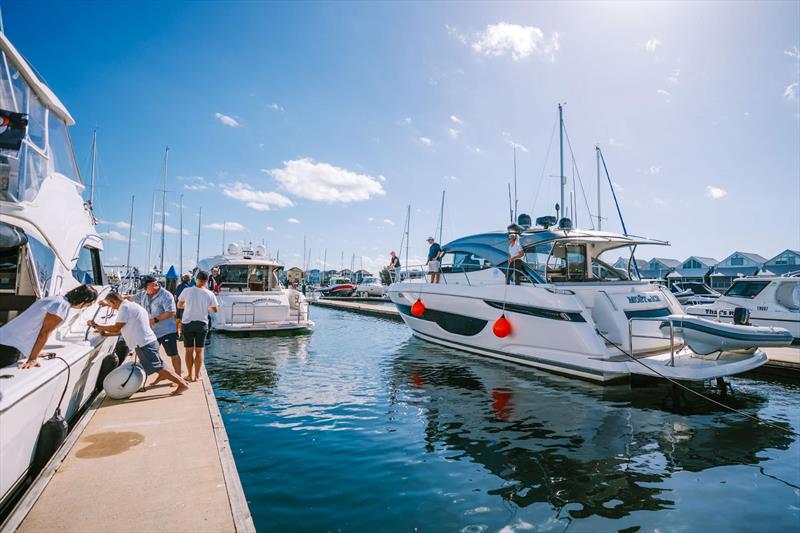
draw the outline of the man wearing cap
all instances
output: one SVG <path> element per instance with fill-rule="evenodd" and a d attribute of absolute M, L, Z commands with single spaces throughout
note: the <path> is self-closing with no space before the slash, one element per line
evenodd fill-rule
<path fill-rule="evenodd" d="M 443 253 L 440 245 L 436 243 L 434 237 L 430 237 L 426 240 L 430 246 L 427 261 L 428 271 L 431 276 L 431 283 L 439 283 L 441 275 L 441 266 L 440 259 Z"/>
<path fill-rule="evenodd" d="M 520 285 L 520 281 L 524 270 L 524 264 L 522 260 L 525 254 L 523 247 L 519 244 L 519 235 L 516 233 L 510 232 L 508 236 L 509 254 L 507 274 L 506 277 L 506 284 L 509 284 L 513 275 L 516 285 Z"/>
<path fill-rule="evenodd" d="M 148 312 L 150 326 L 156 336 L 159 345 L 163 346 L 165 352 L 170 358 L 175 371 L 180 377 L 182 367 L 177 345 L 176 307 L 174 298 L 170 292 L 162 288 L 155 277 L 147 275 L 142 278 L 143 290 L 134 297 L 133 301 L 143 307 Z"/>
<path fill-rule="evenodd" d="M 391 251 L 390 255 L 391 257 L 388 267 L 390 274 L 390 278 L 393 274 L 393 279 L 390 280 L 400 282 L 401 264 L 398 256 L 397 256 L 395 251 Z"/>

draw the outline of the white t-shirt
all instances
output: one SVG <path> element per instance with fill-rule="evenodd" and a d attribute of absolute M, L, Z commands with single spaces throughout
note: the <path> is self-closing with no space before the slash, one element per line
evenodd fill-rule
<path fill-rule="evenodd" d="M 150 327 L 149 322 L 150 318 L 146 310 L 141 306 L 135 303 L 127 301 L 123 301 L 117 312 L 116 323 L 125 323 L 121 330 L 121 333 L 128 347 L 132 349 L 150 344 L 157 341 L 157 337 Z"/>
<path fill-rule="evenodd" d="M 513 257 L 517 255 L 521 252 L 523 251 L 523 247 L 517 242 L 517 243 L 510 245 L 509 246 L 509 257 Z"/>
<path fill-rule="evenodd" d="M 64 297 L 59 295 L 40 299 L 36 301 L 26 310 L 0 328 L 0 344 L 17 348 L 24 356 L 29 357 L 44 321 L 47 313 L 59 316 L 63 322 L 67 317 L 70 310 L 70 305 Z"/>
<path fill-rule="evenodd" d="M 218 306 L 218 302 L 216 297 L 212 292 L 205 288 L 201 288 L 194 286 L 183 290 L 178 300 L 180 302 L 185 302 L 185 305 L 182 317 L 182 323 L 185 324 L 189 322 L 198 321 L 206 322 L 208 319 L 208 307 L 213 306 Z"/>

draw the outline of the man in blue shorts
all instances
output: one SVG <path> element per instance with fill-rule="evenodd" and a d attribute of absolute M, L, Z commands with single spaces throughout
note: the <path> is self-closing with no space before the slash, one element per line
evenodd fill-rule
<path fill-rule="evenodd" d="M 110 292 L 105 298 L 105 303 L 117 311 L 116 323 L 110 326 L 100 325 L 91 319 L 86 323 L 104 335 L 113 336 L 121 334 L 129 347 L 134 349 L 140 363 L 148 376 L 155 373 L 159 379 L 166 379 L 176 384 L 178 388 L 171 394 L 178 395 L 188 390 L 188 384 L 178 375 L 166 368 L 159 352 L 159 343 L 149 324 L 150 321 L 146 310 L 137 304 L 126 300 L 118 293 Z"/>
<path fill-rule="evenodd" d="M 214 293 L 208 290 L 206 286 L 209 280 L 209 276 L 207 272 L 200 270 L 195 274 L 195 286 L 184 289 L 178 300 L 178 307 L 184 310 L 182 330 L 183 334 L 185 351 L 185 360 L 188 372 L 188 381 L 196 381 L 200 379 L 203 364 L 205 340 L 208 333 L 208 314 L 218 312 L 218 302 Z"/>
<path fill-rule="evenodd" d="M 165 353 L 170 357 L 173 368 L 177 374 L 181 375 L 182 367 L 177 345 L 176 308 L 175 300 L 171 293 L 161 286 L 155 277 L 148 275 L 143 277 L 142 282 L 143 290 L 134 297 L 133 301 L 146 309 L 150 318 L 150 326 L 158 341 L 159 345 L 163 346 Z"/>

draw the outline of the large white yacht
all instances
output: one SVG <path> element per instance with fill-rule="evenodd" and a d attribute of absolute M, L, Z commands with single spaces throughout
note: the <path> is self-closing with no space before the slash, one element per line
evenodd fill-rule
<path fill-rule="evenodd" d="M 312 331 L 315 323 L 309 319 L 309 305 L 304 295 L 295 289 L 281 287 L 278 274 L 284 267 L 281 263 L 269 256 L 264 245 L 241 247 L 233 242 L 228 247 L 227 254 L 202 260 L 199 265 L 200 269 L 208 271 L 215 267 L 220 269 L 220 288 L 218 294 L 219 305 L 218 312 L 212 316 L 212 329 L 228 333 L 300 333 Z"/>
<path fill-rule="evenodd" d="M 707 355 L 694 352 L 684 341 L 684 332 L 695 326 L 687 321 L 680 304 L 667 288 L 622 273 L 600 258 L 606 252 L 650 244 L 663 246 L 665 242 L 607 232 L 571 229 L 569 219 L 562 219 L 559 228 L 547 227 L 554 217 L 544 217 L 544 227 L 521 228 L 520 241 L 526 255 L 517 269 L 521 284 L 506 284 L 508 232 L 501 231 L 464 237 L 443 246 L 441 283 L 414 280 L 391 284 L 388 293 L 415 336 L 434 343 L 599 382 L 624 381 L 635 375 L 655 376 L 661 374 L 672 379 L 699 381 L 733 375 L 759 367 L 768 360 L 764 353 L 755 349 L 761 341 L 785 345 L 788 334 L 782 329 L 763 331 L 754 329 L 738 350 L 727 350 L 731 336 L 747 336 L 738 331 L 712 330 L 720 348 Z M 502 315 L 508 322 L 498 329 L 495 325 Z M 715 324 L 704 320 L 706 328 Z"/>
<path fill-rule="evenodd" d="M 96 230 L 90 206 L 83 201 L 84 187 L 81 183 L 68 131 L 74 120 L 61 102 L 1 31 L 0 33 L 0 110 L 27 114 L 28 125 L 18 149 L 6 147 L 0 149 L 0 325 L 9 322 L 39 298 L 61 294 L 82 283 L 94 284 L 102 296 L 107 289 L 101 258 L 103 243 Z M 72 311 L 43 349 L 62 359 L 40 357 L 41 367 L 23 370 L 11 365 L 0 369 L 0 511 L 27 482 L 38 446 L 40 455 L 46 446 L 37 444 L 42 426 L 58 412 L 70 421 L 89 400 L 96 389 L 105 359 L 111 360 L 117 338 L 103 337 L 87 328 L 86 321 L 93 318 L 101 323 L 113 322 L 112 310 L 94 305 L 90 308 Z M 7 126 L 0 127 L 0 136 Z"/>
<path fill-rule="evenodd" d="M 749 312 L 751 321 L 754 325 L 765 326 L 775 326 L 788 329 L 796 341 L 800 343 L 800 273 L 793 276 L 761 276 L 745 277 L 734 280 L 732 285 L 713 303 L 687 306 L 685 310 L 688 314 L 726 322 L 733 322 L 735 308 L 746 308 Z"/>

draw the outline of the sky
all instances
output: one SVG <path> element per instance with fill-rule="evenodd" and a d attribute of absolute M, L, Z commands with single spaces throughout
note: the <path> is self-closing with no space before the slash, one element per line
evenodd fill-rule
<path fill-rule="evenodd" d="M 181 198 L 183 203 L 184 271 L 195 264 L 200 207 L 200 258 L 222 252 L 224 224 L 227 242 L 264 243 L 288 266 L 303 264 L 305 238 L 309 266 L 350 267 L 379 268 L 400 245 L 407 208 L 411 205 L 410 252 L 412 264 L 426 253 L 425 238 L 437 232 L 442 191 L 446 191 L 442 240 L 503 228 L 509 223 L 508 183 L 513 182 L 516 151 L 518 209 L 535 217 L 552 214 L 559 196 L 558 103 L 565 103 L 565 175 L 575 195 L 577 225 L 583 229 L 598 225 L 595 145 L 601 146 L 629 233 L 670 241 L 671 248 L 645 247 L 636 256 L 684 259 L 693 255 L 722 259 L 737 249 L 770 258 L 787 248 L 800 249 L 800 2 L 616 3 L 499 3 L 35 2 L 0 2 L 6 35 L 37 69 L 77 120 L 70 130 L 84 182 L 88 183 L 92 130 L 97 127 L 98 153 L 95 205 L 106 247 L 105 264 L 125 264 L 131 197 L 135 196 L 133 263 L 145 266 L 154 192 L 162 188 L 165 146 L 169 146 L 165 263 L 177 265 Z M 599 187 L 603 230 L 622 231 L 607 182 Z M 161 192 L 157 195 L 156 233 L 151 264 L 159 264 Z"/>

